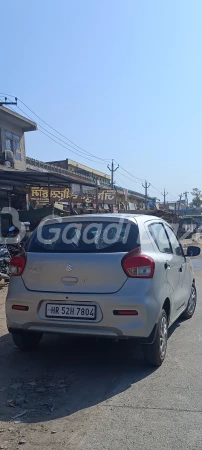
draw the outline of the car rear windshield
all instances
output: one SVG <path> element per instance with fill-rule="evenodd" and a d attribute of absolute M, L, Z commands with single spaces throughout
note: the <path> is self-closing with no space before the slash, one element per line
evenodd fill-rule
<path fill-rule="evenodd" d="M 51 223 L 40 226 L 36 229 L 26 246 L 26 251 L 40 253 L 97 253 L 102 252 L 104 253 L 127 252 L 139 246 L 139 233 L 137 225 L 130 222 L 116 222 L 102 221 L 96 222 L 86 221 L 76 222 Z"/>

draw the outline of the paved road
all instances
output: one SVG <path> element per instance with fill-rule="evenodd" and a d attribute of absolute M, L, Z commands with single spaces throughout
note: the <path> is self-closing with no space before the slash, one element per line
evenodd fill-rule
<path fill-rule="evenodd" d="M 200 259 L 195 259 L 192 261 L 195 273 L 197 271 L 202 271 L 202 258 L 198 258 Z"/>
<path fill-rule="evenodd" d="M 186 322 L 179 322 L 171 329 L 166 360 L 161 368 L 153 370 L 144 365 L 141 353 L 128 350 L 126 346 L 106 341 L 95 342 L 87 339 L 69 340 L 62 337 L 57 338 L 49 337 L 44 339 L 38 352 L 24 354 L 19 352 L 13 345 L 6 331 L 3 305 L 5 294 L 5 288 L 0 291 L 0 311 L 2 319 L 0 326 L 0 448 L 17 449 L 20 440 L 25 440 L 24 448 L 31 450 L 40 449 L 97 450 L 139 450 L 202 449 L 201 425 L 202 421 L 202 271 L 196 270 L 198 290 L 198 305 L 194 318 Z M 20 423 L 10 422 L 11 417 L 26 412 L 16 421 Z M 19 403 L 21 406 L 7 406 L 7 400 Z"/>

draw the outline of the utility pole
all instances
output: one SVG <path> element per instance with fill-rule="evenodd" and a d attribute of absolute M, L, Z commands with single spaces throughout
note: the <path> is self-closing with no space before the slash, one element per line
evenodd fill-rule
<path fill-rule="evenodd" d="M 0 106 L 9 105 L 17 105 L 17 97 L 15 97 L 15 102 L 9 102 L 7 101 L 7 97 L 5 97 L 5 101 L 0 101 Z"/>
<path fill-rule="evenodd" d="M 180 194 L 179 197 L 178 208 L 178 212 L 179 212 L 181 204 L 181 202 L 183 194 Z"/>
<path fill-rule="evenodd" d="M 185 200 L 186 210 L 188 207 L 188 196 L 189 192 L 186 191 L 186 193 L 185 191 L 183 195 L 185 196 Z"/>
<path fill-rule="evenodd" d="M 164 192 L 160 194 L 164 197 L 164 208 L 166 204 L 166 196 L 168 195 L 168 191 L 167 194 L 164 187 Z"/>
<path fill-rule="evenodd" d="M 119 164 L 115 169 L 114 166 L 114 161 L 112 158 L 111 168 L 108 164 L 107 168 L 110 170 L 111 174 L 111 188 L 114 189 L 114 174 L 119 167 Z"/>
<path fill-rule="evenodd" d="M 100 212 L 99 211 L 98 195 L 98 180 L 96 177 L 96 213 Z"/>
<path fill-rule="evenodd" d="M 148 207 L 147 203 L 148 201 L 148 188 L 150 187 L 150 183 L 147 183 L 146 179 L 145 182 L 145 186 L 143 183 L 142 185 L 145 190 L 145 208 L 147 211 Z"/>

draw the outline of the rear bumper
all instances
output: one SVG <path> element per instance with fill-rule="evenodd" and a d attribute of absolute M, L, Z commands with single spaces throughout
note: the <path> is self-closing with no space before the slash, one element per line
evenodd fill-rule
<path fill-rule="evenodd" d="M 67 294 L 58 294 L 27 291 L 20 277 L 10 281 L 6 304 L 7 324 L 9 331 L 25 330 L 47 333 L 83 335 L 117 338 L 127 338 L 131 337 L 143 340 L 150 340 L 154 333 L 155 327 L 162 306 L 150 295 L 144 293 L 134 294 L 132 289 L 122 289 L 118 293 L 112 294 L 97 295 L 93 294 Z M 95 321 L 80 321 L 70 319 L 46 318 L 45 313 L 45 307 L 47 302 L 76 303 L 91 304 L 97 306 L 97 316 Z M 138 316 L 120 316 L 114 315 L 113 311 L 119 309 L 134 309 L 138 312 Z M 12 309 L 13 304 L 28 306 L 29 311 L 17 311 Z"/>
<path fill-rule="evenodd" d="M 156 334 L 157 326 L 156 323 L 152 331 L 148 337 L 128 336 L 124 336 L 123 334 L 119 334 L 119 329 L 117 335 L 115 329 L 109 330 L 104 328 L 98 327 L 95 329 L 89 329 L 83 328 L 79 329 L 74 327 L 73 329 L 69 327 L 62 330 L 61 327 L 57 328 L 58 327 L 47 327 L 32 325 L 28 328 L 7 328 L 10 333 L 16 332 L 14 333 L 22 333 L 28 331 L 39 333 L 54 334 L 66 334 L 79 336 L 79 335 L 91 337 L 102 338 L 125 339 L 133 339 L 137 342 L 141 344 L 153 344 Z"/>

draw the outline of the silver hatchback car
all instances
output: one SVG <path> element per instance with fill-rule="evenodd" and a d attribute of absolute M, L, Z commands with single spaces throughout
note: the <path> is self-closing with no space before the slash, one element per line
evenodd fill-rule
<path fill-rule="evenodd" d="M 32 349 L 39 343 L 43 333 L 61 333 L 120 339 L 133 339 L 145 345 L 145 354 L 149 362 L 155 365 L 161 365 L 166 355 L 168 328 L 181 315 L 187 319 L 192 318 L 196 305 L 196 290 L 195 281 L 189 256 L 198 256 L 201 250 L 197 247 L 188 247 L 186 256 L 171 226 L 160 218 L 144 215 L 108 214 L 106 215 L 87 215 L 64 218 L 55 218 L 45 221 L 39 225 L 26 245 L 24 252 L 12 258 L 10 265 L 10 281 L 6 303 L 7 325 L 15 343 L 21 349 Z"/>

